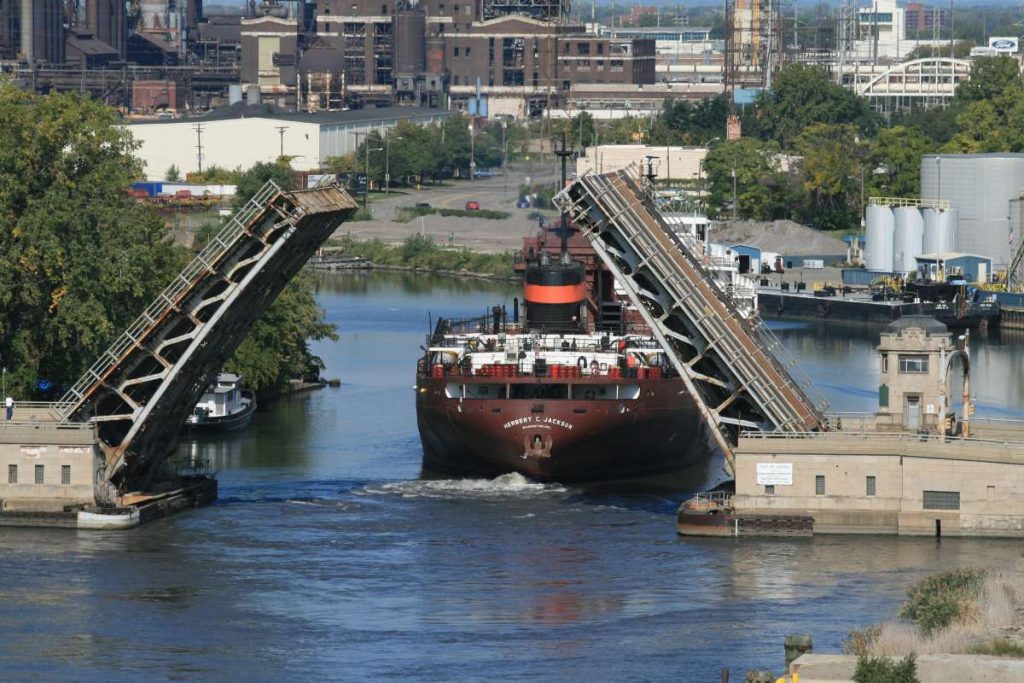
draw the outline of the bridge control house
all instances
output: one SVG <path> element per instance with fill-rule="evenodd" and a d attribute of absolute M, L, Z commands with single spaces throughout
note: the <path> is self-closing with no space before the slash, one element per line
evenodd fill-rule
<path fill-rule="evenodd" d="M 966 415 L 954 416 L 950 380 L 962 371 L 965 396 L 969 396 L 969 362 L 965 336 L 956 341 L 941 323 L 929 318 L 907 316 L 891 324 L 882 334 L 879 346 L 879 410 L 874 414 L 833 416 L 833 430 L 801 435 L 778 432 L 744 433 L 736 449 L 736 492 L 733 502 L 737 516 L 812 517 L 814 533 L 880 533 L 904 535 L 1024 536 L 1024 442 L 1019 431 L 995 421 L 969 421 L 972 408 L 968 399 Z"/>

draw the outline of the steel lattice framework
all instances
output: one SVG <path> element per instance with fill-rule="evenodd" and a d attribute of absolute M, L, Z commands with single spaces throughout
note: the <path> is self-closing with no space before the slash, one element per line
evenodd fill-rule
<path fill-rule="evenodd" d="M 211 380 L 233 353 L 257 318 L 265 311 L 314 252 L 358 206 L 344 191 L 334 186 L 292 192 L 284 191 L 270 180 L 227 224 L 224 228 L 90 368 L 56 405 L 63 423 L 93 421 L 106 462 L 97 476 L 96 495 L 99 502 L 115 502 L 118 493 L 146 489 L 160 472 L 166 458 L 174 451 L 182 425 Z"/>

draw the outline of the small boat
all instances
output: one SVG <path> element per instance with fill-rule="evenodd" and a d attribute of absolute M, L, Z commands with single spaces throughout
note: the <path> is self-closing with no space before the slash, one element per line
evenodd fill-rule
<path fill-rule="evenodd" d="M 252 393 L 241 388 L 242 381 L 240 376 L 228 373 L 219 373 L 214 381 L 206 390 L 190 416 L 186 420 L 185 428 L 192 433 L 198 432 L 209 433 L 237 431 L 245 428 L 249 423 L 257 405 L 255 397 Z"/>

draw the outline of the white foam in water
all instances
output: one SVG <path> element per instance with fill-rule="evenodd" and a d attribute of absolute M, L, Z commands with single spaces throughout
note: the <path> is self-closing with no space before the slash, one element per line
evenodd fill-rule
<path fill-rule="evenodd" d="M 408 498 L 424 497 L 433 498 L 494 498 L 510 496 L 537 495 L 555 493 L 564 493 L 566 489 L 556 484 L 544 484 L 533 481 L 517 473 L 507 473 L 492 479 L 465 479 L 419 480 L 391 483 L 365 488 L 366 492 L 372 494 L 398 495 Z"/>

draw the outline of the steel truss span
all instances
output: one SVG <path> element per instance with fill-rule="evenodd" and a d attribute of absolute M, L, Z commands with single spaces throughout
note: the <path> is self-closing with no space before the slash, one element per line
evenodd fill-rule
<path fill-rule="evenodd" d="M 175 450 L 182 424 L 216 373 L 224 366 L 253 324 L 324 241 L 358 208 L 355 202 L 337 186 L 288 192 L 270 181 L 230 219 L 224 228 L 68 391 L 57 406 L 64 423 L 93 420 L 106 463 L 97 480 L 97 501 L 113 503 L 118 493 L 147 489 L 160 473 L 167 457 Z"/>

